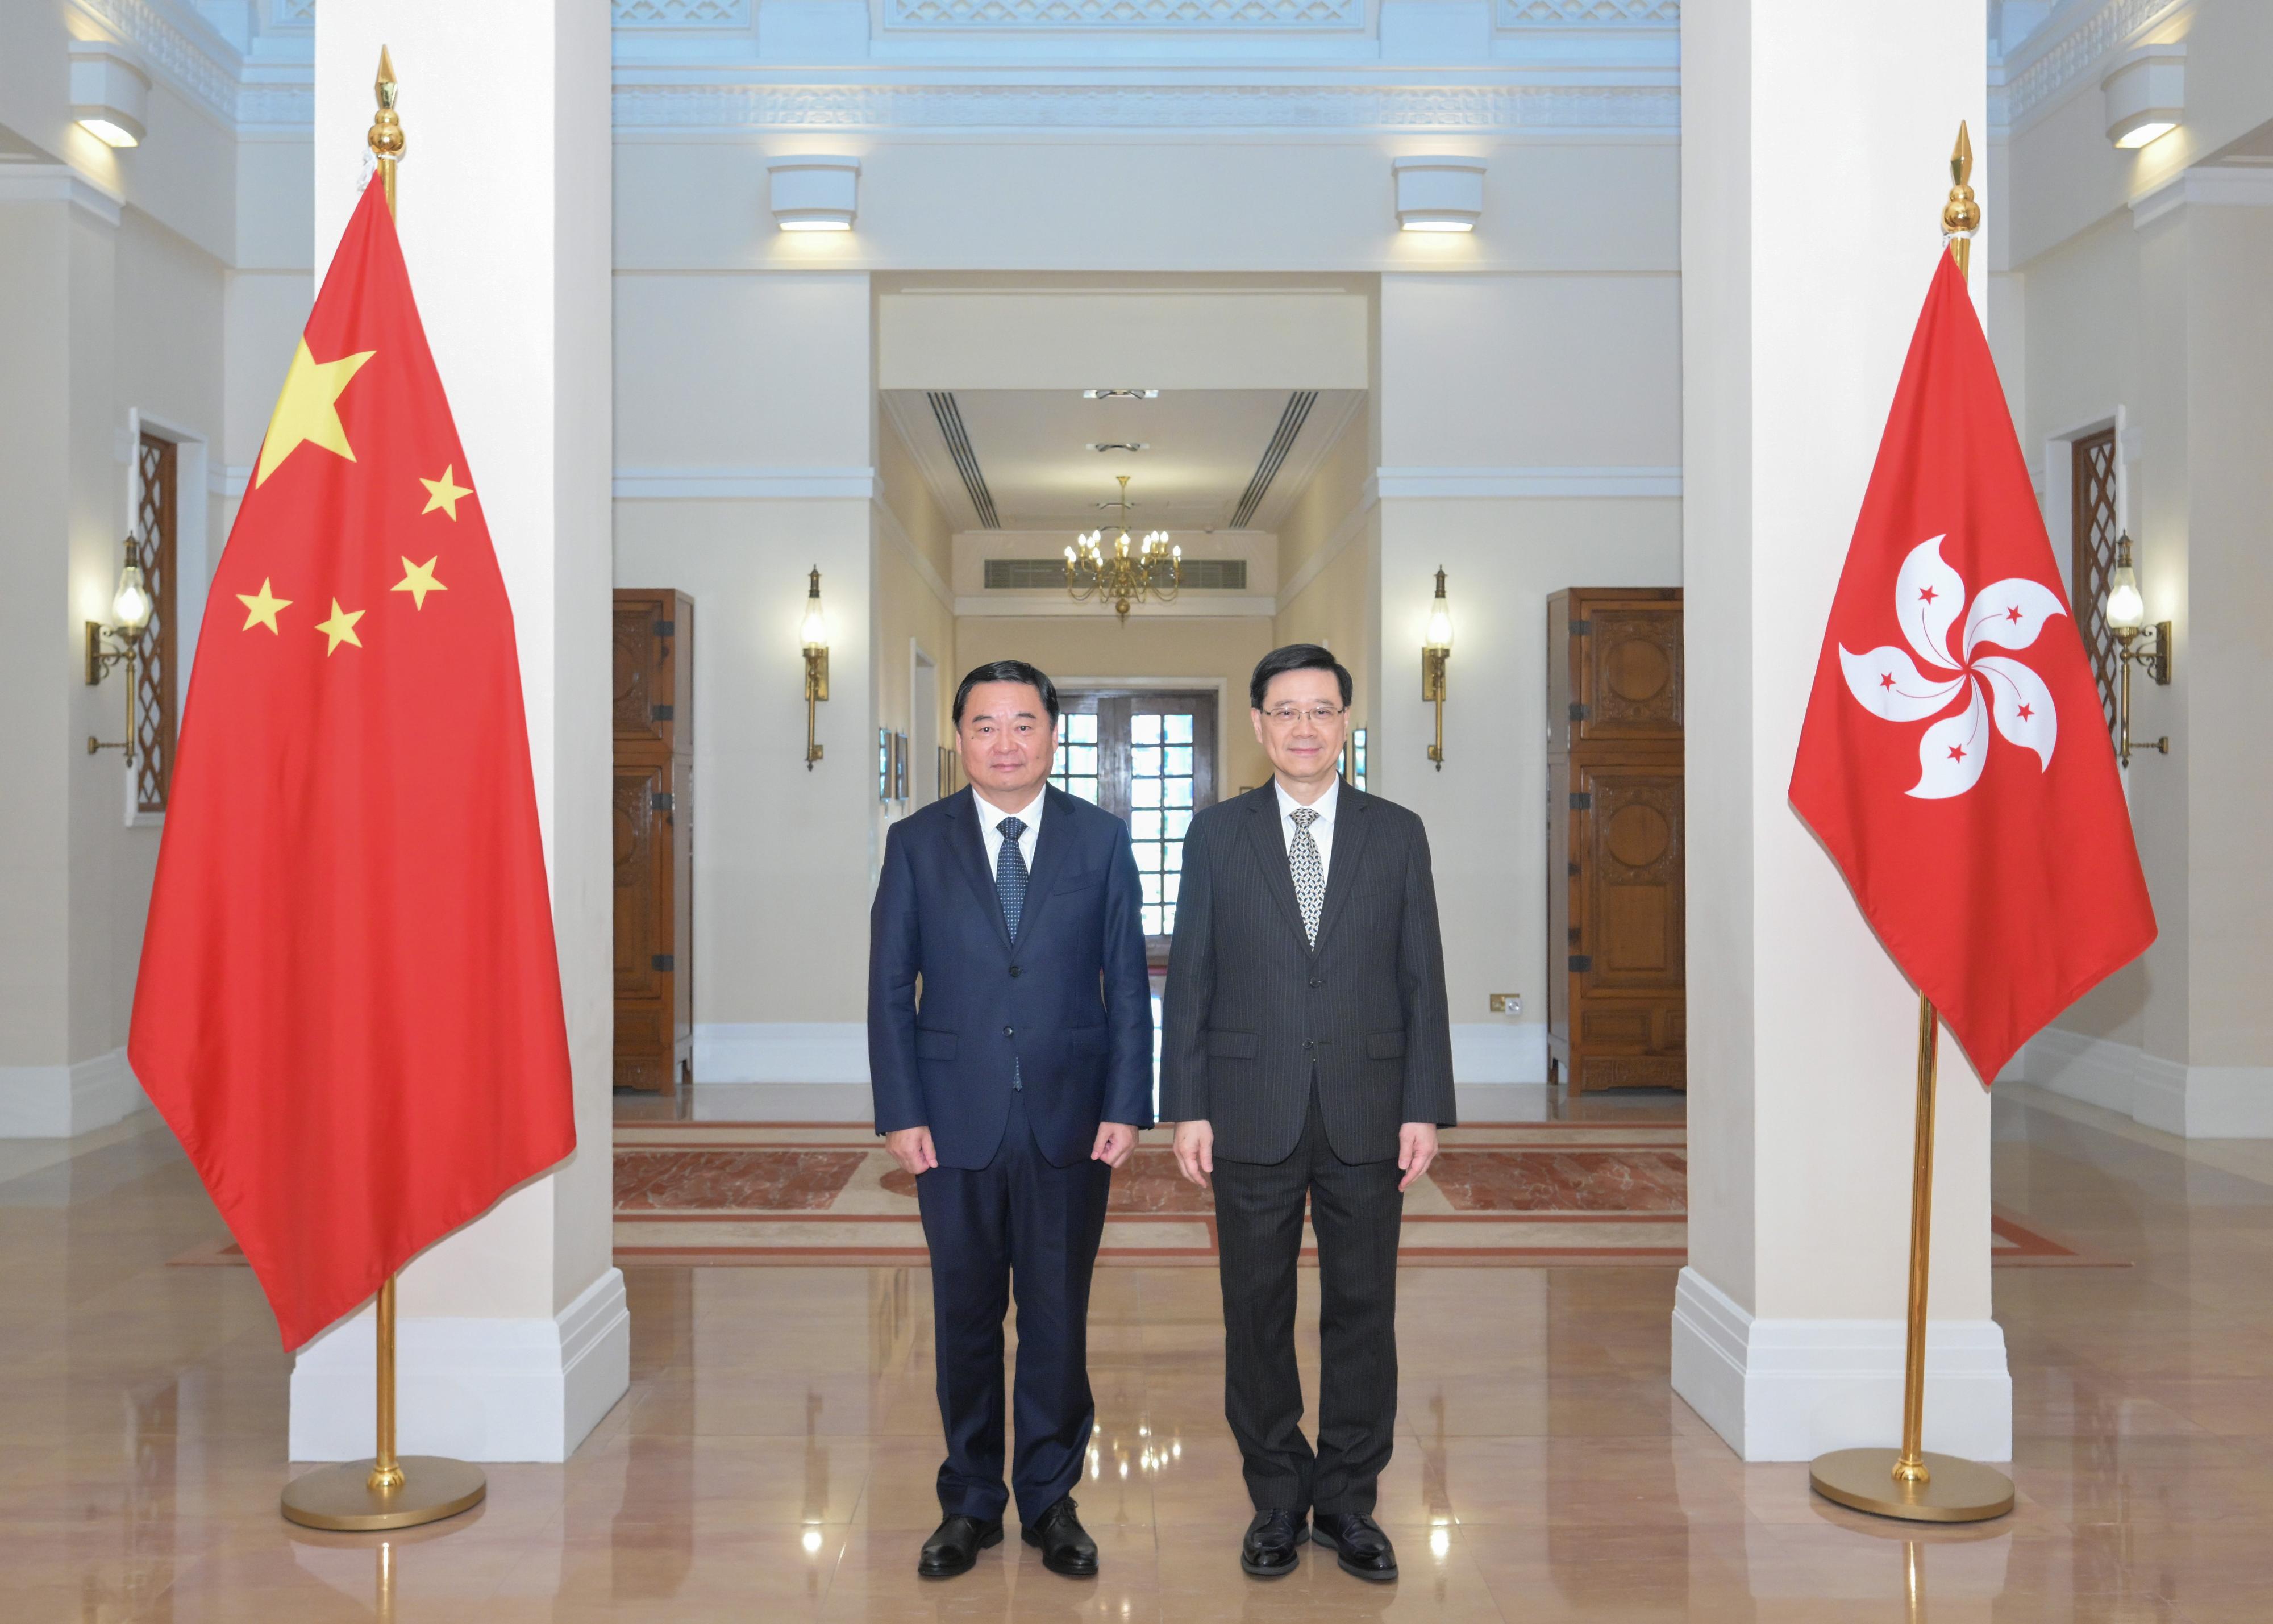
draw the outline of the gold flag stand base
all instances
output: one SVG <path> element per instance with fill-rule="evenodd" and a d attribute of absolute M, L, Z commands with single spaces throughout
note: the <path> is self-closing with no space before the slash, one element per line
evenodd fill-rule
<path fill-rule="evenodd" d="M 377 1297 L 375 1458 L 320 1468 L 289 1482 L 281 1493 L 281 1514 L 295 1524 L 326 1531 L 375 1532 L 417 1527 L 461 1514 L 479 1503 L 486 1494 L 486 1478 L 477 1466 L 450 1457 L 395 1455 L 396 1280 L 392 1275 L 381 1285 Z"/>
<path fill-rule="evenodd" d="M 293 1480 L 282 1492 L 281 1509 L 284 1518 L 300 1525 L 326 1530 L 364 1532 L 404 1529 L 442 1520 L 471 1508 L 486 1496 L 486 1477 L 477 1466 L 454 1458 L 415 1456 L 397 1457 L 402 1479 L 397 1487 L 379 1489 L 370 1486 L 376 1463 L 371 1459 L 321 1468 Z"/>
<path fill-rule="evenodd" d="M 1810 1484 L 1815 1492 L 1837 1503 L 1873 1515 L 1916 1522 L 1965 1523 L 1986 1520 L 2007 1514 L 2015 1503 L 2011 1479 L 1992 1468 L 1963 1458 L 1932 1453 L 1922 1456 L 1928 1475 L 1924 1481 L 1899 1481 L 1894 1474 L 1900 1451 L 1887 1447 L 1839 1450 L 1821 1456 L 1811 1465 Z"/>

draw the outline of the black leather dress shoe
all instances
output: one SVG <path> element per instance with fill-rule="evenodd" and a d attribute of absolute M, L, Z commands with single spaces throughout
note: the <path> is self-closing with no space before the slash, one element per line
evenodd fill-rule
<path fill-rule="evenodd" d="M 973 1568 L 979 1551 L 998 1545 L 1004 1538 L 1001 1518 L 985 1521 L 961 1515 L 949 1515 L 922 1547 L 917 1569 L 921 1578 L 943 1578 L 959 1575 Z"/>
<path fill-rule="evenodd" d="M 1097 1577 L 1099 1568 L 1097 1545 L 1078 1522 L 1075 1500 L 1068 1496 L 1060 1499 L 1022 1530 L 1023 1541 L 1041 1550 L 1043 1564 L 1050 1570 L 1061 1575 L 1081 1578 Z"/>
<path fill-rule="evenodd" d="M 1310 1538 L 1303 1521 L 1282 1508 L 1268 1508 L 1258 1510 L 1250 1523 L 1242 1544 L 1242 1567 L 1251 1576 L 1274 1578 L 1294 1571 L 1298 1564 L 1297 1546 Z"/>
<path fill-rule="evenodd" d="M 1319 1544 L 1337 1552 L 1340 1568 L 1357 1576 L 1372 1581 L 1393 1581 L 1399 1574 L 1392 1542 L 1369 1515 L 1354 1513 L 1313 1513 L 1314 1536 Z"/>

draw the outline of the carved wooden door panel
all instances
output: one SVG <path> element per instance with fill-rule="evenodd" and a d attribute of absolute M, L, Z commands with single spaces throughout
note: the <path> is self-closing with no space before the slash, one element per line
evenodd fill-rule
<path fill-rule="evenodd" d="M 1572 886 L 1571 984 L 1576 1013 L 1574 1042 L 1586 1072 L 1584 1087 L 1682 1086 L 1685 1081 L 1684 837 L 1682 782 L 1679 763 L 1572 764 L 1573 835 L 1579 878 Z"/>
<path fill-rule="evenodd" d="M 692 605 L 687 595 L 666 589 L 619 589 L 615 594 L 612 632 L 615 1086 L 670 1095 L 692 1081 Z"/>
<path fill-rule="evenodd" d="M 1684 682 L 1681 595 L 1677 589 L 1572 589 L 1549 599 L 1547 932 L 1549 1076 L 1578 1092 L 1609 1087 L 1685 1087 L 1685 841 L 1683 799 Z"/>

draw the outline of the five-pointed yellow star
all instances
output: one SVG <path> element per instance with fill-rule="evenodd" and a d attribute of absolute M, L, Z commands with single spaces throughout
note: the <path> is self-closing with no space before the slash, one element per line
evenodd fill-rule
<path fill-rule="evenodd" d="M 327 657 L 343 642 L 360 647 L 364 647 L 355 630 L 356 623 L 362 618 L 365 611 L 343 611 L 335 596 L 331 602 L 331 617 L 313 628 L 329 638 L 326 652 Z"/>
<path fill-rule="evenodd" d="M 464 497 L 472 493 L 469 488 L 457 486 L 454 483 L 454 465 L 447 465 L 443 475 L 438 480 L 428 480 L 421 476 L 419 482 L 429 492 L 429 499 L 421 515 L 440 509 L 446 511 L 449 518 L 454 521 L 456 503 Z"/>
<path fill-rule="evenodd" d="M 423 610 L 424 598 L 430 591 L 447 591 L 447 586 L 435 579 L 433 572 L 439 561 L 439 555 L 422 565 L 415 565 L 407 557 L 401 559 L 406 573 L 404 579 L 394 586 L 392 590 L 398 592 L 409 591 L 413 595 L 415 607 Z"/>
<path fill-rule="evenodd" d="M 376 352 L 362 352 L 322 363 L 315 361 L 304 337 L 299 343 L 266 431 L 254 481 L 257 489 L 302 442 L 314 444 L 352 461 L 356 460 L 335 408 L 337 399 L 358 370 Z"/>
<path fill-rule="evenodd" d="M 249 612 L 242 628 L 248 631 L 257 625 L 265 625 L 274 634 L 281 634 L 277 618 L 278 611 L 293 602 L 274 596 L 270 579 L 265 576 L 257 595 L 236 595 Z"/>

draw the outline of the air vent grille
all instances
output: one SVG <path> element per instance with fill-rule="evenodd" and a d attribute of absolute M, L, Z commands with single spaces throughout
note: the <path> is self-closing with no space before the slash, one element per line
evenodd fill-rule
<path fill-rule="evenodd" d="M 988 590 L 1062 589 L 1066 586 L 1065 567 L 1062 559 L 1036 558 L 994 558 L 984 562 L 984 586 Z M 1182 562 L 1182 581 L 1183 589 L 1244 591 L 1249 582 L 1246 559 L 1185 559 Z"/>

